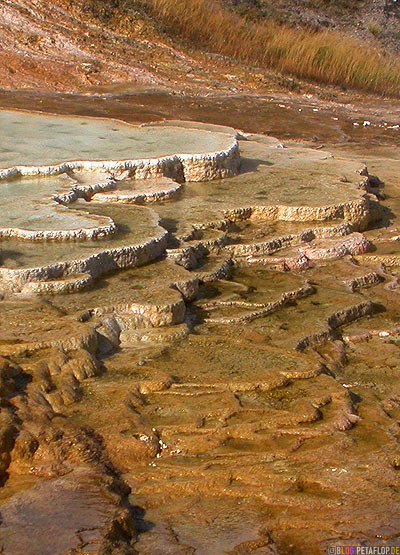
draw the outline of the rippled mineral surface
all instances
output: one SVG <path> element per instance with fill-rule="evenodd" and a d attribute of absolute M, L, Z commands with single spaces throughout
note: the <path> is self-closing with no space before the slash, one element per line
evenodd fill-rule
<path fill-rule="evenodd" d="M 400 396 L 400 238 L 398 193 L 400 164 L 393 150 L 381 148 L 378 155 L 336 148 L 330 150 L 216 126 L 183 122 L 137 127 L 110 120 L 51 116 L 0 110 L 2 133 L 0 144 L 0 551 L 6 555 L 106 554 L 286 554 L 323 553 L 334 545 L 396 545 L 400 524 L 399 440 Z"/>

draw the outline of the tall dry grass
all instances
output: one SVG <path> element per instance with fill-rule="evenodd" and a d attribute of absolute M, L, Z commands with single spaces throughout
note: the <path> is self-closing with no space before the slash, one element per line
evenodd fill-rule
<path fill-rule="evenodd" d="M 161 19 L 171 32 L 178 34 L 191 41 L 218 53 L 232 57 L 247 63 L 275 70 L 285 74 L 322 83 L 346 86 L 360 90 L 393 96 L 400 96 L 400 59 L 376 50 L 361 41 L 349 38 L 332 31 L 316 32 L 301 30 L 271 22 L 265 24 L 251 22 L 224 8 L 219 0 L 151 0 L 152 9 L 157 17 Z"/>

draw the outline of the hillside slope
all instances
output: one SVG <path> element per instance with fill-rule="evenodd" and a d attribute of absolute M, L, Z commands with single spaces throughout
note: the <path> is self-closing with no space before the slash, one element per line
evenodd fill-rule
<path fill-rule="evenodd" d="M 400 52 L 400 2 L 396 0 L 225 0 L 225 5 L 240 14 L 257 21 L 273 18 L 280 22 L 295 26 L 300 26 L 317 30 L 339 30 L 349 36 L 359 38 L 371 45 L 383 47 L 394 52 Z"/>
<path fill-rule="evenodd" d="M 114 81 L 129 81 L 149 85 L 159 84 L 162 80 L 151 69 L 151 60 L 155 50 L 157 58 L 162 64 L 164 48 L 154 43 L 150 47 L 148 41 L 142 40 L 138 29 L 136 40 L 132 41 L 100 25 L 96 25 L 78 11 L 73 2 L 32 0 L 14 0 L 0 3 L 0 87 L 5 88 L 44 88 L 67 91 L 80 90 L 88 86 L 110 83 Z"/>
<path fill-rule="evenodd" d="M 232 86 L 229 70 L 231 63 L 218 58 L 206 57 L 200 52 L 194 57 L 185 52 L 156 30 L 152 19 L 143 12 L 132 9 L 122 11 L 116 8 L 106 9 L 107 2 L 100 2 L 101 10 L 97 9 L 99 3 L 81 0 L 5 0 L 0 3 L 0 89 L 19 89 L 23 88 L 69 92 L 95 91 L 99 87 L 117 86 L 127 83 L 138 88 L 150 88 L 159 87 L 182 90 L 191 89 L 229 90 Z M 246 77 L 246 81 L 251 81 L 244 68 L 237 68 L 235 80 L 240 79 L 241 72 Z M 244 80 L 240 85 L 245 88 Z"/>
<path fill-rule="evenodd" d="M 326 84 L 355 86 L 361 89 L 397 95 L 400 81 L 400 62 L 391 60 L 358 42 L 343 42 L 338 57 L 330 62 L 332 45 L 338 43 L 336 36 L 312 31 L 311 26 L 347 28 L 350 36 L 357 36 L 359 24 L 353 22 L 366 20 L 377 10 L 376 22 L 385 13 L 389 13 L 394 26 L 398 24 L 397 5 L 390 11 L 386 4 L 395 0 L 339 0 L 345 6 L 340 13 L 330 5 L 332 0 L 305 0 L 273 3 L 269 0 L 227 0 L 224 5 L 203 0 L 169 2 L 172 15 L 164 11 L 165 2 L 158 0 L 3 0 L 0 4 L 0 88 L 9 89 L 26 88 L 69 92 L 98 90 L 112 86 L 161 87 L 180 92 L 261 91 L 277 84 L 292 87 L 293 79 L 309 79 Z M 215 30 L 196 18 L 189 34 L 180 27 L 182 16 L 189 14 L 192 5 L 202 10 L 206 22 L 212 23 L 210 7 L 222 11 L 219 15 L 226 24 L 218 39 L 221 45 L 216 44 L 212 34 Z M 264 59 L 263 43 L 258 40 L 259 36 L 269 43 L 269 34 L 281 29 L 275 22 L 283 20 L 290 24 L 284 24 L 282 36 L 288 45 L 280 45 L 280 37 L 275 37 L 270 49 L 276 59 Z M 230 33 L 234 43 L 243 43 L 243 36 L 234 37 L 241 28 L 245 35 L 254 35 L 243 56 L 236 44 L 233 50 L 226 47 L 224 32 Z M 293 54 L 299 39 L 308 48 L 309 68 L 301 67 Z M 196 24 L 207 33 L 198 40 L 192 39 Z M 377 38 L 368 30 L 372 42 L 379 42 Z M 291 49 L 286 59 L 280 53 Z M 264 32 L 264 25 L 276 26 Z M 348 48 L 353 58 L 346 59 Z M 255 52 L 254 44 L 259 44 L 259 52 Z M 324 16 L 331 18 L 326 24 Z"/>

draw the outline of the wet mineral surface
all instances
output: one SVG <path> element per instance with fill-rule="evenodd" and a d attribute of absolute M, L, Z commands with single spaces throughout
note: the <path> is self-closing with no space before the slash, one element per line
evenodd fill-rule
<path fill-rule="evenodd" d="M 0 227 L 18 230 L 0 238 L 0 420 L 0 546 L 5 554 L 59 554 L 114 553 L 162 554 L 323 553 L 333 545 L 398 545 L 399 525 L 400 297 L 399 161 L 394 147 L 350 148 L 341 145 L 319 148 L 262 135 L 191 124 L 191 129 L 239 139 L 240 174 L 194 182 L 165 174 L 138 179 L 136 175 L 75 170 L 55 176 L 0 182 L 6 210 Z"/>

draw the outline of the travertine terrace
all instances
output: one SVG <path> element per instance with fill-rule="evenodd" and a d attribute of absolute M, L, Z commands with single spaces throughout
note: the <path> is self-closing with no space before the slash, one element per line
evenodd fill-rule
<path fill-rule="evenodd" d="M 0 205 L 6 209 L 0 220 L 0 442 L 1 510 L 0 545 L 5 554 L 122 553 L 319 553 L 344 538 L 354 545 L 376 535 L 387 518 L 386 546 L 395 538 L 400 506 L 395 489 L 399 462 L 394 419 L 400 404 L 390 391 L 397 379 L 399 323 L 396 313 L 400 256 L 396 232 L 381 234 L 386 217 L 381 184 L 360 159 L 223 127 L 178 121 L 135 127 L 113 120 L 48 116 L 18 112 L 0 113 L 17 142 L 12 152 L 4 138 L 0 143 Z M 378 349 L 381 365 L 369 365 L 370 354 Z M 384 376 L 377 391 L 371 389 L 380 371 Z"/>

